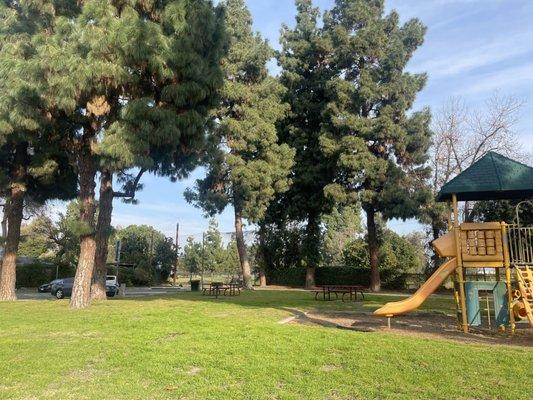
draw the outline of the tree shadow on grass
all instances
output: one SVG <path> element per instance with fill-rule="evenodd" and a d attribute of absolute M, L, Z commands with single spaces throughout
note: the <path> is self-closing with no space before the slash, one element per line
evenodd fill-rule
<path fill-rule="evenodd" d="M 209 296 L 204 296 L 199 292 L 184 292 L 173 294 L 152 295 L 143 297 L 122 298 L 124 302 L 139 301 L 144 302 L 165 301 L 177 304 L 182 301 L 187 302 L 198 302 L 212 305 L 223 304 L 229 304 L 254 309 L 273 309 L 282 311 L 288 316 L 277 322 L 281 324 L 293 323 L 339 329 L 344 329 L 361 332 L 387 332 L 407 336 L 429 339 L 443 339 L 462 343 L 524 346 L 532 347 L 531 336 L 523 332 L 513 338 L 508 335 L 499 335 L 496 330 L 490 331 L 474 328 L 471 334 L 465 335 L 456 329 L 456 322 L 453 307 L 449 310 L 429 309 L 423 309 L 392 320 L 392 330 L 385 329 L 387 325 L 386 319 L 373 316 L 372 312 L 386 302 L 398 300 L 397 296 L 365 295 L 365 301 L 350 302 L 314 300 L 314 292 L 303 291 L 258 290 L 256 291 L 245 291 L 239 296 L 221 296 L 217 298 Z M 437 299 L 431 300 L 436 304 L 442 306 L 447 304 L 447 299 Z M 449 302 L 453 305 L 453 299 Z"/>
<path fill-rule="evenodd" d="M 226 296 L 222 295 L 218 297 L 204 295 L 200 292 L 181 292 L 169 294 L 163 294 L 118 298 L 118 300 L 125 301 L 139 301 L 146 302 L 162 300 L 173 301 L 203 302 L 212 304 L 221 303 L 231 304 L 249 308 L 266 308 L 281 309 L 285 308 L 311 310 L 327 310 L 352 312 L 350 311 L 366 312 L 370 313 L 387 302 L 400 300 L 397 296 L 385 296 L 381 295 L 365 294 L 365 300 L 360 299 L 356 301 L 343 302 L 339 299 L 330 301 L 316 300 L 314 291 L 274 290 L 257 290 L 255 291 L 243 291 L 239 296 Z M 443 307 L 439 305 L 438 307 L 430 307 L 428 311 L 444 313 L 445 312 L 453 312 L 453 308 Z"/>

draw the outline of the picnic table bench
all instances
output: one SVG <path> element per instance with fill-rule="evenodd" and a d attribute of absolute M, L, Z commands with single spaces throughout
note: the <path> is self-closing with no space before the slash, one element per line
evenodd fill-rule
<path fill-rule="evenodd" d="M 222 294 L 225 296 L 235 296 L 240 295 L 241 286 L 240 284 L 232 283 L 226 284 L 222 282 L 212 282 L 207 286 L 202 289 L 203 293 L 201 294 L 206 295 L 213 296 L 217 298 Z"/>
<path fill-rule="evenodd" d="M 339 299 L 339 294 L 341 294 L 341 299 L 344 303 L 346 295 L 348 296 L 350 301 L 357 301 L 357 292 L 361 295 L 363 301 L 364 299 L 364 291 L 368 291 L 367 287 L 360 285 L 321 285 L 316 287 L 315 292 L 315 300 L 318 300 L 320 295 L 324 301 L 326 300 L 331 301 L 331 294 L 335 294 L 335 299 Z"/>

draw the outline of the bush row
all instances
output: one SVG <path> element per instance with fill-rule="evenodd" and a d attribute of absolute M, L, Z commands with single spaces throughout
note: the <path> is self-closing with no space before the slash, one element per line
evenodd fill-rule
<path fill-rule="evenodd" d="M 331 284 L 336 285 L 350 285 L 348 284 L 370 286 L 370 268 L 335 267 L 323 267 L 317 268 L 315 274 L 316 284 L 319 285 Z M 304 285 L 306 272 L 305 268 L 287 268 L 283 269 L 273 269 L 267 272 L 267 284 L 276 285 L 294 286 L 299 287 Z M 410 274 L 400 273 L 390 269 L 381 269 L 380 274 L 383 289 L 405 289 L 409 278 Z"/>
<path fill-rule="evenodd" d="M 16 284 L 17 288 L 24 287 L 37 287 L 56 278 L 56 266 L 46 263 L 37 262 L 21 265 L 17 265 L 16 280 Z M 124 283 L 128 286 L 141 286 L 150 285 L 160 277 L 154 273 L 141 268 L 120 267 L 118 274 L 118 279 L 120 283 Z M 75 267 L 70 267 L 60 266 L 57 271 L 58 278 L 74 277 L 75 273 Z M 115 267 L 108 267 L 108 274 L 115 275 L 117 271 Z"/>
<path fill-rule="evenodd" d="M 37 287 L 54 279 L 56 279 L 56 271 L 59 278 L 70 277 L 74 276 L 75 272 L 74 268 L 64 266 L 60 266 L 57 270 L 55 265 L 36 263 L 17 265 L 16 270 L 16 287 Z"/>

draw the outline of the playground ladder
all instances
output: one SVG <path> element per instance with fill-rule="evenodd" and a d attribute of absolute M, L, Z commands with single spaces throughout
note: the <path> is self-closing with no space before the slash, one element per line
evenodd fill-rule
<path fill-rule="evenodd" d="M 521 294 L 529 322 L 532 327 L 533 325 L 533 270 L 528 266 L 516 266 L 517 283 Z"/>

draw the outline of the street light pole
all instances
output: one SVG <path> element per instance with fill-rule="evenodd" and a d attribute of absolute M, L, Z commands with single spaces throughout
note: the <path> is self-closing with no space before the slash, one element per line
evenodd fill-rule
<path fill-rule="evenodd" d="M 176 253 L 175 267 L 173 281 L 173 286 L 176 286 L 177 276 L 178 272 L 179 260 L 179 223 L 177 223 L 176 230 L 176 237 L 175 241 Z"/>

